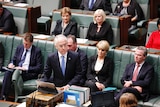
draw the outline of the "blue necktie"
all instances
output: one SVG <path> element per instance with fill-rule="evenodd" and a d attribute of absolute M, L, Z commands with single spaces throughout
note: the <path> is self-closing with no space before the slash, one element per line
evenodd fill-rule
<path fill-rule="evenodd" d="M 89 7 L 90 11 L 91 10 L 94 4 L 94 0 L 89 0 L 91 1 Z"/>
<path fill-rule="evenodd" d="M 27 48 L 24 54 L 21 58 L 21 62 L 20 60 L 19 65 L 21 68 L 23 63 L 24 63 L 26 56 L 26 55 L 28 51 Z"/>
<path fill-rule="evenodd" d="M 65 75 L 65 61 L 64 56 L 61 56 L 61 67 L 63 75 Z"/>

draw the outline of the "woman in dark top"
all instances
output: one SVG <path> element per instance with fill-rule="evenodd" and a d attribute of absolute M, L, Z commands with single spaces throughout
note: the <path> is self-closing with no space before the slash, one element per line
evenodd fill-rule
<path fill-rule="evenodd" d="M 132 26 L 129 28 L 129 32 L 135 29 L 136 27 L 137 22 L 144 19 L 144 14 L 141 7 L 140 6 L 135 0 L 123 0 L 122 2 L 118 3 L 115 9 L 114 14 L 121 16 L 122 15 L 131 15 L 131 22 Z"/>
<path fill-rule="evenodd" d="M 94 14 L 93 20 L 95 21 L 93 22 L 91 22 L 91 23 L 88 30 L 87 36 L 86 38 L 90 40 L 100 41 L 101 40 L 107 40 L 111 46 L 113 39 L 113 32 L 111 26 L 108 22 L 104 21 L 106 20 L 106 16 L 104 11 L 101 9 L 97 9 Z"/>
<path fill-rule="evenodd" d="M 95 55 L 89 58 L 88 65 L 87 76 L 86 74 L 87 78 L 87 81 L 86 79 L 85 86 L 86 86 L 90 88 L 91 92 L 100 91 L 104 89 L 104 88 L 109 86 L 109 84 L 111 84 L 113 73 L 113 69 L 114 63 L 113 65 L 113 60 L 106 56 L 107 51 L 108 53 L 109 47 L 109 43 L 105 40 L 101 40 L 101 42 L 100 40 L 96 46 L 97 46 L 97 55 Z"/>
<path fill-rule="evenodd" d="M 77 36 L 77 23 L 73 21 L 69 18 L 71 18 L 71 11 L 69 7 L 64 7 L 63 9 L 62 7 L 61 14 L 62 20 L 57 20 L 55 28 L 53 32 L 52 31 L 52 35 L 56 35 L 54 36 L 61 34 L 65 35 L 66 36 L 71 35 L 69 34 Z"/>

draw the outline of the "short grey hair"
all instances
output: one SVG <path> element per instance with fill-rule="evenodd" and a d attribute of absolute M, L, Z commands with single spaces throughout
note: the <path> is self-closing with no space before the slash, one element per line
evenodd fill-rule
<path fill-rule="evenodd" d="M 61 40 L 63 39 L 66 40 L 67 43 L 67 37 L 62 34 L 58 34 L 60 35 L 56 35 L 54 39 L 54 45 L 57 46 L 57 43 Z"/>
<path fill-rule="evenodd" d="M 142 50 L 144 52 L 144 56 L 147 56 L 148 51 L 146 47 L 144 46 L 139 46 L 138 45 L 137 50 Z"/>

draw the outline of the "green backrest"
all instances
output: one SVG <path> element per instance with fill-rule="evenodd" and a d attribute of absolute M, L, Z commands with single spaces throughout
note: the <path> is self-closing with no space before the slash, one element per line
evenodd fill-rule
<path fill-rule="evenodd" d="M 34 0 L 33 3 L 34 6 L 41 6 L 41 12 L 42 16 L 49 16 L 53 15 L 51 14 L 54 9 L 58 9 L 62 7 L 61 4 L 62 4 L 62 0 L 44 0 L 46 1 L 42 0 Z"/>
<path fill-rule="evenodd" d="M 4 47 L 4 52 L 5 50 L 4 55 L 4 61 L 3 66 L 6 66 L 10 63 L 12 52 L 13 41 L 14 37 L 12 36 L 2 35 L 1 33 L 0 38 L 0 40 L 2 43 Z"/>
<path fill-rule="evenodd" d="M 147 34 L 146 39 L 146 43 L 147 43 L 152 32 L 158 29 L 157 26 L 157 19 L 159 18 L 155 19 L 151 21 L 149 21 L 148 26 Z"/>
<path fill-rule="evenodd" d="M 113 79 L 113 83 L 112 81 L 113 86 L 116 86 L 118 88 L 122 88 L 121 82 L 120 81 L 121 79 L 127 64 L 131 63 L 135 60 L 132 59 L 134 59 L 133 54 L 132 52 L 124 51 L 115 49 L 114 52 L 113 57 L 110 57 L 113 59 L 114 63 L 114 68 Z"/>
<path fill-rule="evenodd" d="M 151 93 L 156 95 L 159 94 L 160 94 L 160 55 L 152 54 L 148 54 L 146 61 L 152 65 L 154 68 L 154 72 L 155 70 L 154 75 L 154 79 L 153 77 L 152 82 L 150 88 Z"/>
<path fill-rule="evenodd" d="M 22 34 L 28 31 L 28 15 L 27 11 L 28 13 L 27 8 L 18 7 L 10 6 L 3 6 L 6 8 L 10 11 L 11 11 L 14 17 L 15 23 L 18 29 L 18 34 Z"/>

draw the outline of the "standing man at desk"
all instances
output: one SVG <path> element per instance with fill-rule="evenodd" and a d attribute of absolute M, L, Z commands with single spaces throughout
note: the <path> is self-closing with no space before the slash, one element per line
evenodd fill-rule
<path fill-rule="evenodd" d="M 81 2 L 80 9 L 84 10 L 95 11 L 98 9 L 104 9 L 102 10 L 107 11 L 111 13 L 112 13 L 112 8 L 111 7 L 110 0 L 82 0 Z"/>
<path fill-rule="evenodd" d="M 10 33 L 15 34 L 17 33 L 17 29 L 15 25 L 15 22 L 13 18 L 13 14 L 8 10 L 5 8 L 4 9 L 1 3 L 0 4 L 0 33 L 2 34 L 6 32 Z"/>
<path fill-rule="evenodd" d="M 11 85 L 12 75 L 15 71 L 16 70 L 14 69 L 19 70 L 23 72 L 21 73 L 23 81 L 30 80 L 30 79 L 34 79 L 38 78 L 38 74 L 41 73 L 42 67 L 42 59 L 41 50 L 33 45 L 33 37 L 30 33 L 26 33 L 24 36 L 23 41 L 23 45 L 19 45 L 16 49 L 13 59 L 9 65 L 8 64 L 8 68 L 11 70 L 6 70 L 5 73 L 4 77 L 3 82 L 1 93 L 1 100 L 7 100 L 8 95 L 10 90 Z"/>
<path fill-rule="evenodd" d="M 82 50 L 77 47 L 77 40 L 75 36 L 73 35 L 69 35 L 67 36 L 68 42 L 68 46 L 69 50 L 73 51 L 78 53 L 80 57 L 80 59 L 82 70 L 83 76 L 81 80 L 79 81 L 79 85 L 83 86 L 86 80 L 86 76 L 88 64 L 88 59 L 86 53 Z"/>
<path fill-rule="evenodd" d="M 68 44 L 67 38 L 63 35 L 57 35 L 54 40 L 54 42 L 55 46 L 58 51 L 55 52 L 49 55 L 47 60 L 46 65 L 44 69 L 44 80 L 46 81 L 50 79 L 50 81 L 54 83 L 56 87 L 60 87 L 61 90 L 65 90 L 69 88 L 71 84 L 72 85 L 78 85 L 79 81 L 82 77 L 82 72 L 81 68 L 80 59 L 78 54 L 72 51 L 70 51 L 69 52 L 67 42 Z M 53 78 L 50 78 L 52 74 Z"/>
<path fill-rule="evenodd" d="M 135 62 L 127 65 L 124 73 L 121 79 L 121 84 L 122 82 L 123 87 L 119 93 L 117 94 L 116 99 L 117 104 L 118 104 L 120 96 L 124 93 L 129 92 L 134 94 L 138 100 L 148 101 L 149 95 L 149 88 L 154 75 L 154 70 L 153 66 L 149 65 L 145 60 L 147 56 L 147 48 L 146 48 L 143 46 L 139 46 L 136 50 L 134 56 L 134 58 Z"/>

